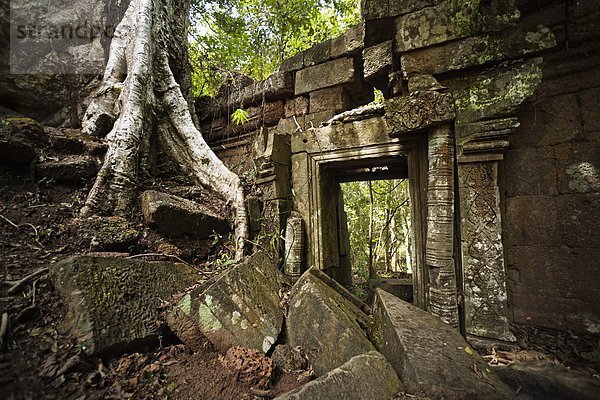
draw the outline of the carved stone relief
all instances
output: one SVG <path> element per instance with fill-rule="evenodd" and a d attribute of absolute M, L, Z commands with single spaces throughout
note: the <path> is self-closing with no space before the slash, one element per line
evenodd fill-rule
<path fill-rule="evenodd" d="M 466 331 L 469 334 L 514 342 L 515 338 L 510 331 L 507 316 L 507 296 L 499 201 L 499 192 L 497 184 L 497 162 L 492 162 L 480 163 L 459 163 L 459 185 L 460 185 L 462 260 L 464 278 L 465 316 Z"/>

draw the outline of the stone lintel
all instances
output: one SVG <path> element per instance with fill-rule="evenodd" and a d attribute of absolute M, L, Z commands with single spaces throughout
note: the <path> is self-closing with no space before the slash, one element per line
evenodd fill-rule
<path fill-rule="evenodd" d="M 317 153 L 345 149 L 357 148 L 357 156 L 360 156 L 360 147 L 376 144 L 383 144 L 397 142 L 397 139 L 390 139 L 388 132 L 388 128 L 383 117 L 370 117 L 372 118 L 345 123 L 332 124 L 315 129 L 307 129 L 292 136 L 291 141 L 291 145 L 292 153 L 306 152 L 311 153 Z"/>
<path fill-rule="evenodd" d="M 418 91 L 405 96 L 390 99 L 385 102 L 385 119 L 390 129 L 390 136 L 396 136 L 424 129 L 451 121 L 455 116 L 454 105 L 452 95 L 448 93 L 442 93 L 435 91 Z"/>

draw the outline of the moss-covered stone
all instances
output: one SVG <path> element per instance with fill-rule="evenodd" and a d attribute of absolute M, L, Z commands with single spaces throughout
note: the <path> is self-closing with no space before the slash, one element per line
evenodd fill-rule
<path fill-rule="evenodd" d="M 136 243 L 140 236 L 140 232 L 134 227 L 128 219 L 120 216 L 113 216 L 109 217 L 92 217 L 84 219 L 78 221 L 78 230 L 80 235 L 85 239 L 90 240 L 91 248 L 96 251 L 126 251 L 128 248 Z"/>
<path fill-rule="evenodd" d="M 473 78 L 466 78 L 458 81 L 450 82 L 455 99 L 457 118 L 457 127 L 460 136 L 460 126 L 467 123 L 513 113 L 519 105 L 528 98 L 532 96 L 542 79 L 541 58 L 535 58 L 523 63 L 508 68 L 498 69 L 483 73 Z"/>
<path fill-rule="evenodd" d="M 49 142 L 48 138 L 44 131 L 43 127 L 36 121 L 30 118 L 9 115 L 11 116 L 0 117 L 0 160 L 22 163 L 28 163 L 34 160 L 38 153 L 38 149 L 47 146 Z"/>
<path fill-rule="evenodd" d="M 520 30 L 513 30 L 499 34 L 470 37 L 457 41 L 447 43 L 443 46 L 435 46 L 406 53 L 402 55 L 402 67 L 404 76 L 408 77 L 418 74 L 436 74 L 463 69 L 505 59 L 516 57 L 550 48 L 556 46 L 556 40 L 553 34 L 547 27 L 541 26 L 526 31 Z"/>
<path fill-rule="evenodd" d="M 356 307 L 318 277 L 318 273 L 313 273 L 309 270 L 303 274 L 294 286 L 290 295 L 290 304 L 287 322 L 288 342 L 292 347 L 299 346 L 306 350 L 316 375 L 321 376 L 345 363 L 353 357 L 374 350 L 373 346 L 362 329 L 357 322 L 360 318 Z"/>
<path fill-rule="evenodd" d="M 379 353 L 374 350 L 365 354 L 355 356 L 339 367 L 334 369 L 316 380 L 309 382 L 301 388 L 278 397 L 279 400 L 303 400 L 334 399 L 357 400 L 369 399 L 374 400 L 389 400 L 404 388 L 388 361 Z"/>
<path fill-rule="evenodd" d="M 159 333 L 157 323 L 160 313 L 159 308 L 175 294 L 196 283 L 199 277 L 196 271 L 187 265 L 167 262 L 150 262 L 120 258 L 112 258 L 81 256 L 75 256 L 51 266 L 51 274 L 56 287 L 68 305 L 68 310 L 65 325 L 76 339 L 84 352 L 91 354 L 126 350 L 149 341 L 157 339 Z"/>
<path fill-rule="evenodd" d="M 208 287 L 199 287 L 184 295 L 176 304 L 169 318 L 171 329 L 186 343 L 192 345 L 198 339 L 194 336 L 200 333 L 207 337 L 217 348 L 224 351 L 233 346 L 252 348 L 268 352 L 279 336 L 283 322 L 283 312 L 279 305 L 279 290 L 283 277 L 274 264 L 264 253 L 260 252 L 248 258 L 222 275 Z M 196 328 L 190 329 L 190 323 Z"/>
<path fill-rule="evenodd" d="M 486 32 L 494 31 L 502 29 L 519 18 L 519 12 L 515 5 L 513 0 L 493 0 L 489 6 L 478 0 L 451 0 L 399 17 L 396 21 L 396 52 L 402 52 L 425 47 Z"/>

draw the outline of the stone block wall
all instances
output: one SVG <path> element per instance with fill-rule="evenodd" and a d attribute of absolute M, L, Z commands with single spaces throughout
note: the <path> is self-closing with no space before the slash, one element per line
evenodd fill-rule
<path fill-rule="evenodd" d="M 522 22 L 532 24 L 543 23 L 550 27 L 559 45 L 544 54 L 543 78 L 533 97 L 519 109 L 518 118 L 522 124 L 513 135 L 503 164 L 504 180 L 502 184 L 505 208 L 504 241 L 506 251 L 510 308 L 514 322 L 591 333 L 600 333 L 600 208 L 600 26 L 595 22 L 600 15 L 600 6 L 594 0 L 577 1 L 521 1 Z"/>
<path fill-rule="evenodd" d="M 462 304 L 466 334 L 512 341 L 511 322 L 584 332 L 600 333 L 599 215 L 600 211 L 600 79 L 599 8 L 595 0 L 481 0 L 362 0 L 363 24 L 285 61 L 276 73 L 263 82 L 252 82 L 230 90 L 229 95 L 207 108 L 198 108 L 204 134 L 229 166 L 245 164 L 237 173 L 256 165 L 256 181 L 261 190 L 262 229 L 280 235 L 290 210 L 304 207 L 304 199 L 294 197 L 290 181 L 301 177 L 296 164 L 305 166 L 308 152 L 336 150 L 328 145 L 337 141 L 365 144 L 371 139 L 357 132 L 354 142 L 348 135 L 355 131 L 328 126 L 319 130 L 319 125 L 335 115 L 372 101 L 373 87 L 384 91 L 386 112 L 398 108 L 400 121 L 389 121 L 379 135 L 389 135 L 389 142 L 438 125 L 451 107 L 455 112 L 452 130 L 458 167 L 454 170 L 457 187 L 454 204 L 460 223 L 453 259 L 458 275 L 447 279 L 459 289 L 448 304 Z M 242 126 L 234 126 L 227 118 L 238 106 L 247 110 L 251 120 Z M 316 139 L 320 149 L 309 147 Z"/>

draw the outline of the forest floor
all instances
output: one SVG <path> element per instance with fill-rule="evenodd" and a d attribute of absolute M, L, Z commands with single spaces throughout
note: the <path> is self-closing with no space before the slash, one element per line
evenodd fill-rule
<path fill-rule="evenodd" d="M 34 182 L 27 168 L 15 169 L 0 165 L 0 313 L 8 312 L 10 323 L 4 346 L 0 351 L 0 398 L 5 399 L 203 399 L 247 399 L 273 397 L 300 385 L 295 374 L 279 374 L 268 391 L 258 390 L 239 380 L 236 372 L 223 366 L 220 361 L 220 356 L 207 341 L 202 352 L 193 353 L 184 345 L 171 338 L 136 353 L 130 353 L 108 358 L 87 357 L 62 327 L 66 311 L 66 306 L 46 274 L 30 280 L 14 293 L 8 293 L 13 282 L 70 255 L 93 251 L 90 241 L 77 233 L 76 214 L 84 202 L 88 187 L 57 185 L 51 182 Z M 198 263 L 200 257 L 218 257 L 219 251 L 204 243 L 205 249 L 183 255 L 189 263 Z M 147 236 L 130 249 L 134 253 L 156 253 L 152 245 L 156 238 Z"/>
<path fill-rule="evenodd" d="M 8 293 L 14 282 L 69 255 L 86 253 L 93 250 L 89 238 L 82 237 L 77 231 L 76 217 L 91 183 L 77 186 L 59 185 L 49 181 L 35 181 L 27 168 L 16 169 L 0 165 L 0 313 L 8 312 L 10 323 L 4 345 L 0 352 L 0 398 L 5 399 L 219 399 L 246 399 L 271 398 L 300 385 L 299 376 L 288 374 L 277 375 L 269 390 L 258 390 L 239 380 L 238 374 L 221 363 L 221 355 L 207 343 L 202 351 L 193 353 L 186 346 L 168 338 L 152 347 L 108 358 L 87 357 L 62 328 L 66 307 L 46 273 L 31 279 L 13 293 Z M 541 331 L 526 327 L 517 327 L 521 347 L 544 353 L 550 359 L 591 375 L 598 376 L 600 344 L 566 331 Z M 187 262 L 197 264 L 218 257 L 220 251 L 210 243 L 194 243 L 201 249 L 181 255 Z M 127 250 L 135 254 L 155 252 L 156 237 L 148 235 Z M 180 247 L 194 245 L 189 243 L 180 243 Z"/>

